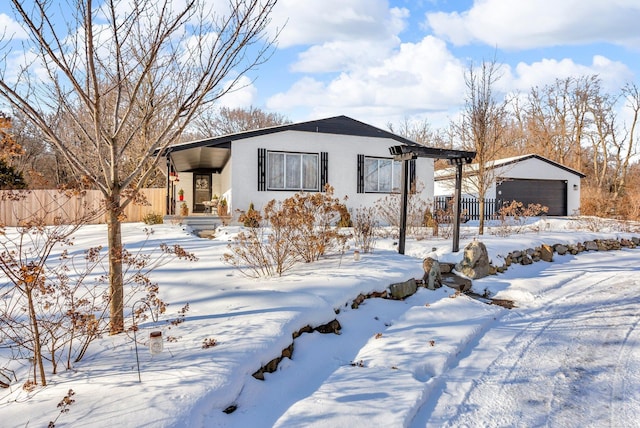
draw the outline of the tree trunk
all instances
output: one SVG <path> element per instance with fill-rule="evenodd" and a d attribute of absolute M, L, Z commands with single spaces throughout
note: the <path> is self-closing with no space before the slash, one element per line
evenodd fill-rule
<path fill-rule="evenodd" d="M 41 380 L 41 386 L 47 386 L 43 361 L 40 335 L 38 322 L 33 300 L 32 285 L 26 285 L 26 296 L 28 301 L 29 313 L 34 342 L 34 365 L 37 366 Z M 34 377 L 35 375 L 35 367 L 34 369 Z M 37 378 L 33 380 L 37 382 Z"/>
<path fill-rule="evenodd" d="M 484 233 L 485 219 L 485 199 L 483 194 L 481 194 L 479 200 L 479 224 L 478 233 L 479 235 L 483 235 Z"/>
<path fill-rule="evenodd" d="M 120 211 L 119 196 L 112 197 L 108 208 L 107 215 L 109 258 L 110 305 L 110 334 L 117 334 L 124 331 L 124 316 L 123 303 L 124 299 L 123 286 L 122 245 Z"/>

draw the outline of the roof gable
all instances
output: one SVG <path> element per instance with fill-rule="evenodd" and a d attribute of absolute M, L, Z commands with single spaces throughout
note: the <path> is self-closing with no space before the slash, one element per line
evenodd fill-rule
<path fill-rule="evenodd" d="M 532 159 L 536 159 L 549 164 L 578 176 L 583 179 L 586 175 L 578 171 L 539 155 L 535 154 L 528 154 L 486 162 L 485 166 L 489 169 L 499 168 Z M 435 181 L 451 179 L 455 174 L 455 170 L 452 168 L 446 168 L 435 172 Z M 477 174 L 478 165 L 476 164 L 465 165 L 465 173 L 473 175 Z"/>

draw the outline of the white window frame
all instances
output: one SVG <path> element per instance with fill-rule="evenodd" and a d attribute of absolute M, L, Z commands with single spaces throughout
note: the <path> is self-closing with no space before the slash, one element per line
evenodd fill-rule
<path fill-rule="evenodd" d="M 267 151 L 267 190 L 286 191 L 319 191 L 320 183 L 320 153 L 307 153 L 274 151 Z M 288 174 L 287 167 L 291 165 L 288 161 L 298 157 L 300 168 L 298 179 L 300 184 L 288 182 L 292 174 Z M 315 185 L 312 186 L 305 182 L 305 178 L 309 178 L 306 173 L 304 158 L 308 159 L 313 158 L 313 165 L 315 169 L 315 173 L 312 177 Z M 273 176 L 274 172 L 279 173 L 282 183 L 281 187 L 276 181 Z M 273 158 L 274 156 L 282 157 L 281 165 L 276 165 Z M 277 167 L 280 171 L 273 171 Z"/>
<path fill-rule="evenodd" d="M 396 193 L 400 192 L 402 162 L 393 160 L 393 158 L 389 158 L 365 156 L 364 159 L 364 193 Z M 383 169 L 385 163 L 387 164 L 390 162 L 391 167 L 390 188 L 386 188 L 384 177 L 381 177 L 380 173 Z M 376 164 L 372 171 L 370 167 L 372 162 Z M 372 177 L 374 173 L 376 177 Z"/>

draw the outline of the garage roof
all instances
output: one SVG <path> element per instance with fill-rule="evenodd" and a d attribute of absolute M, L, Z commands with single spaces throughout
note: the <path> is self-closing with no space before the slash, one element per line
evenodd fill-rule
<path fill-rule="evenodd" d="M 505 166 L 530 159 L 537 159 L 574 174 L 582 178 L 586 177 L 586 175 L 578 171 L 536 154 L 529 154 L 525 155 L 517 156 L 491 161 L 490 161 L 485 164 L 487 168 L 492 169 Z M 434 172 L 434 179 L 437 181 L 450 179 L 455 177 L 455 168 L 446 168 Z M 466 175 L 472 175 L 477 173 L 478 167 L 478 163 L 463 166 Z"/>

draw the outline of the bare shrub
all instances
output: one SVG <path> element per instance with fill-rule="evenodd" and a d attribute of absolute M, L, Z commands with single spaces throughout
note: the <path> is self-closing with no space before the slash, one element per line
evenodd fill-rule
<path fill-rule="evenodd" d="M 72 362 L 80 361 L 91 343 L 108 331 L 110 297 L 106 264 L 108 254 L 100 247 L 91 248 L 85 251 L 72 252 L 73 234 L 92 218 L 85 216 L 75 219 L 75 223 L 69 224 L 56 223 L 51 226 L 45 226 L 42 219 L 48 214 L 43 207 L 39 217 L 20 220 L 21 226 L 9 229 L 0 227 L 0 268 L 3 298 L 0 302 L 0 332 L 9 347 L 17 349 L 16 358 L 27 358 L 34 364 L 33 379 L 26 382 L 46 386 L 45 362 L 49 362 L 55 375 L 59 362 L 65 361 L 65 368 L 72 368 Z M 174 258 L 196 260 L 193 256 L 180 247 L 161 245 L 157 252 L 150 254 L 143 254 L 144 242 L 138 251 L 132 252 L 122 248 L 119 253 L 124 268 L 125 304 L 135 299 L 142 299 L 162 313 L 166 306 L 159 297 L 159 285 L 149 280 L 149 274 L 160 265 Z M 144 319 L 144 314 L 134 314 L 135 319 Z M 147 238 L 152 232 L 148 231 Z"/>
<path fill-rule="evenodd" d="M 376 241 L 376 230 L 379 224 L 377 218 L 376 209 L 372 207 L 359 207 L 356 211 L 353 221 L 353 234 L 356 247 L 361 249 L 364 253 L 368 253 L 372 252 Z"/>
<path fill-rule="evenodd" d="M 292 243 L 297 254 L 307 263 L 316 261 L 323 255 L 342 246 L 346 240 L 345 236 L 339 233 L 338 229 L 334 226 L 340 218 L 340 201 L 333 197 L 333 188 L 327 184 L 324 192 L 312 193 L 298 193 L 284 201 L 282 205 L 284 215 L 288 217 L 289 226 L 293 228 L 295 237 Z"/>
<path fill-rule="evenodd" d="M 270 227 L 266 228 L 262 227 L 250 228 L 246 231 L 240 232 L 228 246 L 230 252 L 223 254 L 223 261 L 234 267 L 246 276 L 256 278 L 260 277 L 279 276 L 289 270 L 299 261 L 299 257 L 296 253 L 292 244 L 294 237 L 294 230 L 289 226 L 285 212 L 281 209 L 281 204 L 272 199 L 264 208 L 264 217 Z"/>
<path fill-rule="evenodd" d="M 424 225 L 425 214 L 430 208 L 431 204 L 419 196 L 424 188 L 424 183 L 418 183 L 413 185 L 411 190 L 408 195 L 407 206 L 407 235 L 415 235 Z M 378 200 L 375 205 L 379 218 L 383 224 L 391 226 L 395 237 L 399 235 L 400 222 L 401 202 L 402 195 L 399 193 L 391 193 Z"/>
<path fill-rule="evenodd" d="M 227 246 L 230 252 L 223 254 L 223 260 L 248 277 L 280 276 L 301 261 L 309 263 L 317 260 L 329 251 L 339 249 L 343 252 L 347 238 L 334 225 L 340 217 L 340 201 L 333 197 L 333 188 L 328 185 L 323 193 L 299 193 L 281 202 L 272 200 L 264 207 L 263 214 L 256 214 L 265 220 L 267 227 L 252 227 L 238 234 L 234 241 Z"/>
<path fill-rule="evenodd" d="M 498 212 L 498 218 L 500 222 L 499 226 L 491 229 L 491 233 L 498 236 L 506 237 L 513 233 L 517 234 L 521 233 L 526 229 L 527 221 L 530 217 L 538 216 L 548 212 L 548 207 L 537 204 L 529 204 L 525 207 L 523 203 L 518 201 L 511 201 L 510 203 L 502 206 Z"/>

